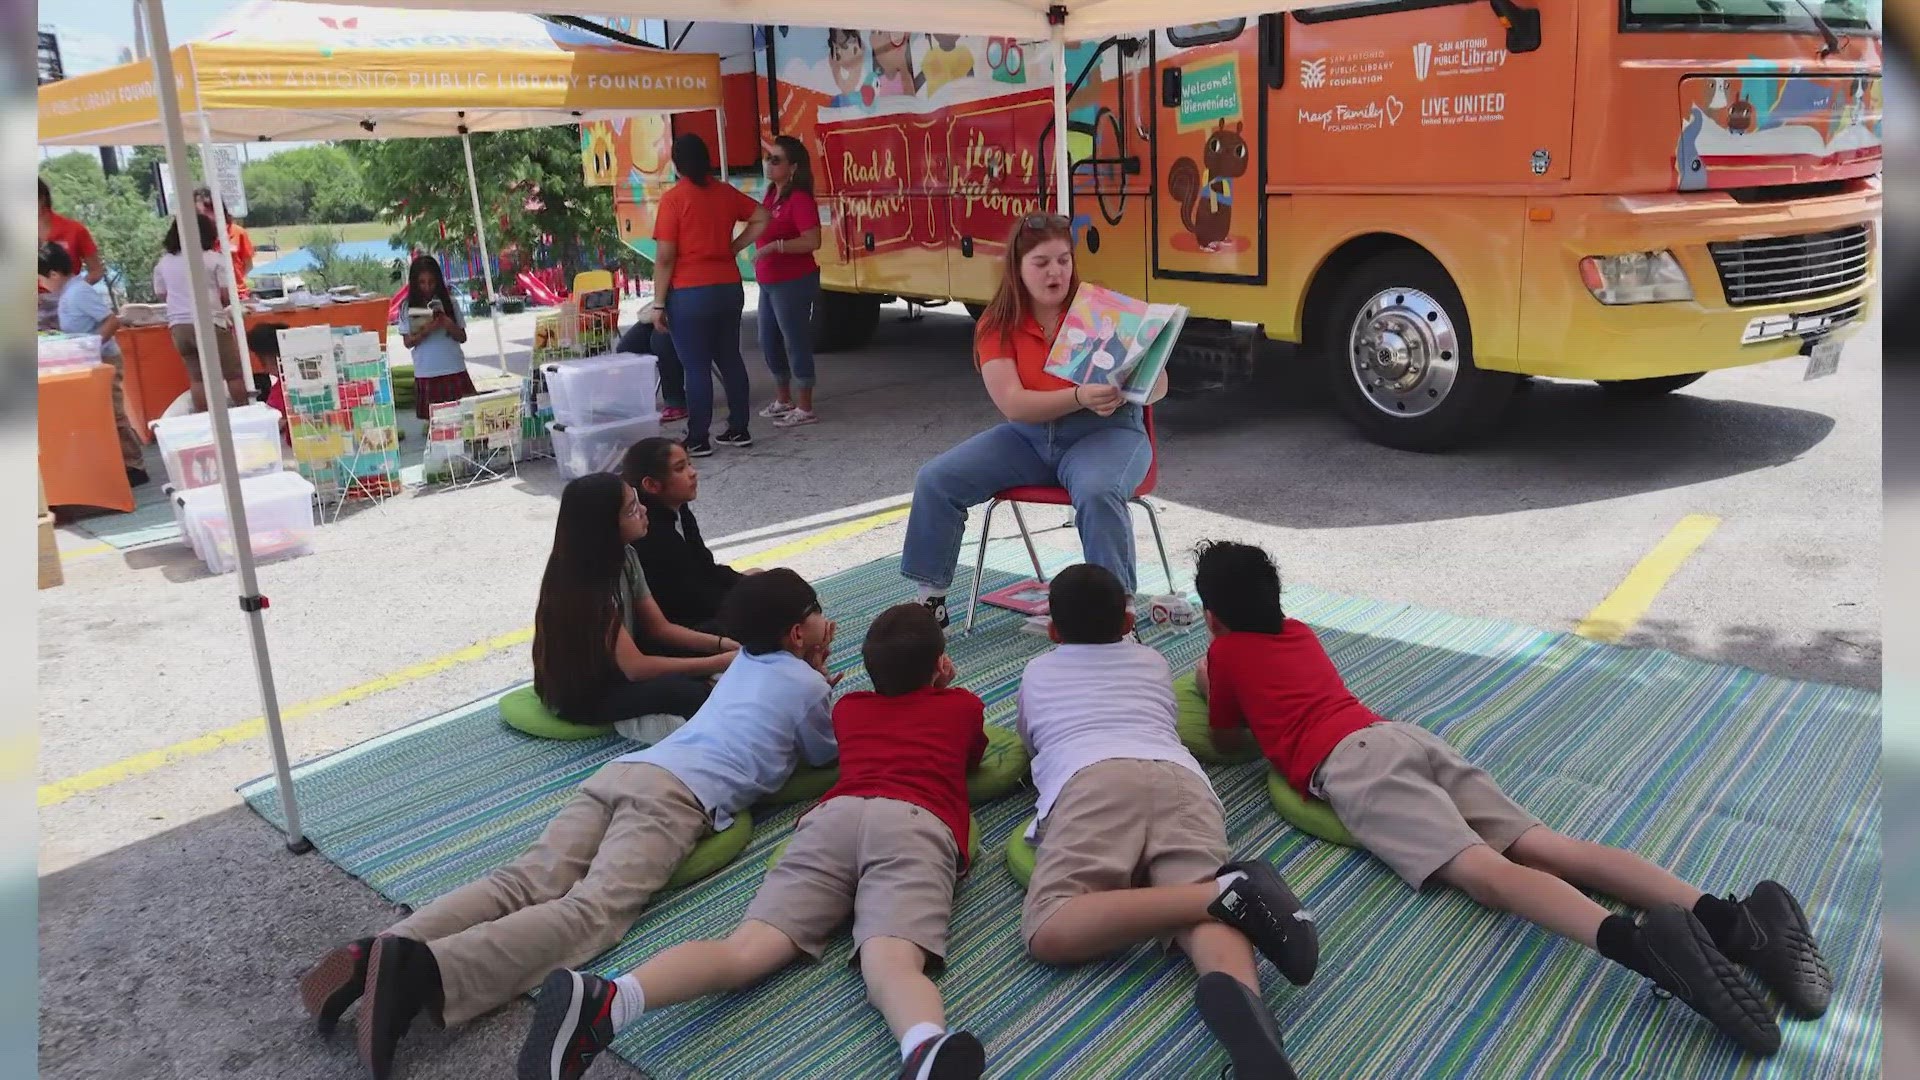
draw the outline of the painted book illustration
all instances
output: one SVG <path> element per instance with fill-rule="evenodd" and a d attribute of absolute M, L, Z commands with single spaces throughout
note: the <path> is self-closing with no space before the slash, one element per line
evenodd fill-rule
<path fill-rule="evenodd" d="M 1178 305 L 1150 304 L 1093 284 L 1082 283 L 1067 311 L 1044 370 L 1079 385 L 1107 384 L 1119 388 L 1128 401 L 1144 405 L 1154 383 L 1165 369 L 1188 310 Z"/>

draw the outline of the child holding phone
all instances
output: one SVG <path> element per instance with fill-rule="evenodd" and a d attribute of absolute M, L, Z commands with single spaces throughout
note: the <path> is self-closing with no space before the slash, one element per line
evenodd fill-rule
<path fill-rule="evenodd" d="M 424 308 L 434 313 L 424 326 L 404 333 L 402 342 L 412 354 L 416 386 L 416 417 L 426 420 L 433 405 L 474 395 L 476 390 L 465 365 L 463 347 L 468 335 L 445 282 L 439 262 L 431 255 L 420 255 L 410 265 L 404 308 Z"/>

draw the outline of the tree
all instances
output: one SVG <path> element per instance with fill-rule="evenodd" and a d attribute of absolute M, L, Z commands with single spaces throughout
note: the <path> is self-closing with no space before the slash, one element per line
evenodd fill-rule
<path fill-rule="evenodd" d="M 472 135 L 472 150 L 490 250 L 497 256 L 506 250 L 545 251 L 545 261 L 571 271 L 601 267 L 604 259 L 632 263 L 632 253 L 618 239 L 610 189 L 589 187 L 585 182 L 576 127 L 552 127 Z M 461 145 L 457 137 L 351 143 L 350 152 L 361 164 L 366 197 L 381 217 L 400 222 L 395 243 L 431 250 L 460 249 L 474 243 L 474 224 Z"/>
<path fill-rule="evenodd" d="M 315 261 L 315 266 L 304 274 L 323 290 L 343 285 L 351 285 L 363 291 L 386 295 L 393 291 L 402 273 L 397 264 L 371 257 L 343 255 L 340 250 L 342 236 L 337 230 L 316 228 L 306 231 L 300 244 Z"/>
<path fill-rule="evenodd" d="M 249 202 L 248 224 L 260 226 L 312 223 L 347 223 L 373 220 L 374 216 L 363 187 L 358 160 L 342 147 L 328 143 L 284 151 L 248 164 L 243 171 Z"/>
<path fill-rule="evenodd" d="M 88 226 L 99 247 L 115 292 L 125 300 L 146 301 L 153 299 L 151 283 L 153 265 L 158 259 L 168 220 L 159 216 L 130 175 L 104 176 L 98 157 L 89 153 L 60 154 L 41 163 L 40 176 L 46 180 L 55 210 Z"/>

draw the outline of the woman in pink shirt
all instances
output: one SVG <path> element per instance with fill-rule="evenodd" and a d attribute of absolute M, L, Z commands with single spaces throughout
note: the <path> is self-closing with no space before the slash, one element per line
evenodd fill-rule
<path fill-rule="evenodd" d="M 821 221 L 814 195 L 809 153 L 797 137 L 779 136 L 764 161 L 769 187 L 764 203 L 771 219 L 757 246 L 755 273 L 759 288 L 758 329 L 763 354 L 776 383 L 776 399 L 760 412 L 777 426 L 790 427 L 814 423 L 813 395 L 815 383 L 812 312 L 820 287 L 820 270 L 813 254 L 821 244 Z"/>

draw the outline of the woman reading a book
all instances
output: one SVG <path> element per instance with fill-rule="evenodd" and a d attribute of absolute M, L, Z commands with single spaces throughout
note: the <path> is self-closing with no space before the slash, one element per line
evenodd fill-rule
<path fill-rule="evenodd" d="M 1136 585 L 1133 535 L 1127 503 L 1145 476 L 1151 459 L 1141 406 L 1130 403 L 1119 387 L 1105 383 L 1075 384 L 1046 370 L 1065 313 L 1078 288 L 1071 223 L 1063 215 L 1035 214 L 1022 219 L 1007 242 L 1002 283 L 975 328 L 975 360 L 987 392 L 1007 422 L 977 435 L 926 463 L 918 473 L 902 560 L 902 574 L 918 586 L 921 598 L 946 625 L 946 597 L 961 547 L 968 509 L 1006 488 L 1028 485 L 1062 486 L 1069 491 L 1086 560 L 1114 572 L 1131 593 Z M 1162 371 L 1146 395 L 1148 404 L 1165 395 L 1166 379 Z"/>
<path fill-rule="evenodd" d="M 707 699 L 711 678 L 730 665 L 738 645 L 720 634 L 698 632 L 670 623 L 653 598 L 638 556 L 629 545 L 645 536 L 649 525 L 646 507 L 627 483 L 611 473 L 595 473 L 571 481 L 562 492 L 552 552 L 540 587 L 533 645 L 534 688 L 543 703 L 558 717 L 578 723 L 613 725 L 625 720 L 657 715 L 691 717 Z M 670 658 L 643 653 L 637 642 L 657 642 L 688 655 Z"/>

